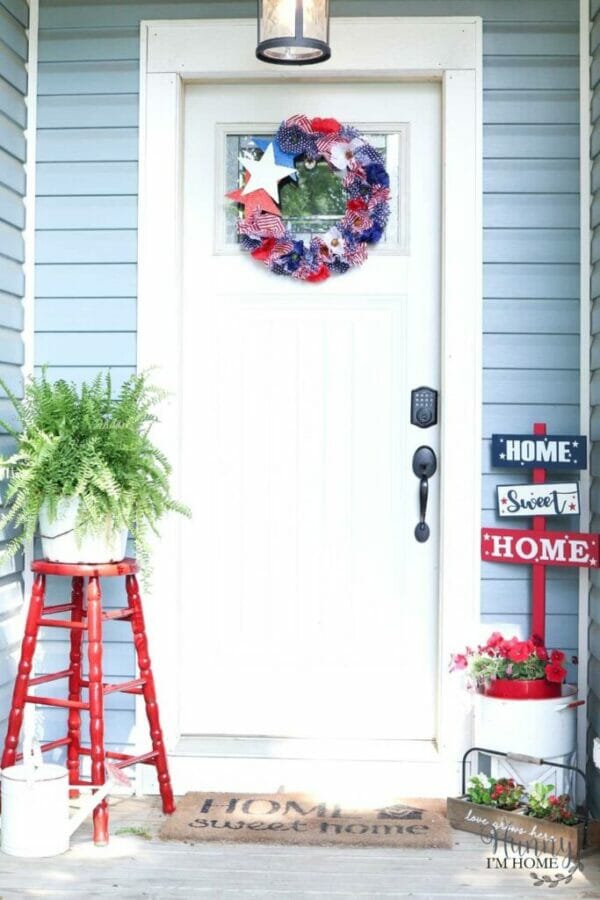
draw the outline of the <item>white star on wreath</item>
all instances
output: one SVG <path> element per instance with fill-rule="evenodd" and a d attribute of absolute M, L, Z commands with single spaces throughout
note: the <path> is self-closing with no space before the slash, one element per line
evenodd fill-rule
<path fill-rule="evenodd" d="M 279 182 L 284 179 L 296 173 L 296 169 L 279 165 L 275 162 L 274 146 L 271 142 L 259 160 L 240 157 L 240 162 L 249 171 L 251 176 L 242 191 L 244 195 L 263 188 L 278 204 L 279 200 Z"/>

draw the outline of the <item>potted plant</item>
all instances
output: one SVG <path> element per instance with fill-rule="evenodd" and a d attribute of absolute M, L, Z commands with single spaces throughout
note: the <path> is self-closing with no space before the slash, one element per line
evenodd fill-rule
<path fill-rule="evenodd" d="M 128 531 L 134 538 L 142 572 L 149 573 L 148 531 L 156 531 L 158 521 L 170 510 L 189 515 L 189 509 L 171 498 L 169 485 L 170 463 L 150 439 L 149 432 L 156 419 L 155 406 L 166 394 L 150 382 L 147 373 L 131 375 L 114 397 L 110 374 L 101 374 L 80 388 L 63 380 L 50 382 L 44 371 L 41 376 L 27 380 L 23 400 L 17 399 L 4 382 L 0 381 L 16 412 L 21 428 L 15 428 L 0 419 L 0 424 L 15 438 L 16 452 L 3 460 L 4 474 L 8 480 L 0 526 L 3 530 L 10 526 L 21 530 L 6 545 L 3 557 L 9 557 L 35 535 L 39 519 L 43 554 L 46 559 L 68 563 L 104 563 L 124 558 Z"/>
<path fill-rule="evenodd" d="M 538 764 L 533 761 L 540 759 L 568 763 L 576 747 L 577 709 L 582 702 L 577 699 L 577 686 L 565 684 L 565 654 L 558 650 L 548 651 L 541 640 L 534 636 L 524 641 L 514 637 L 506 640 L 497 630 L 481 645 L 468 649 L 452 658 L 451 670 L 462 670 L 467 676 L 467 684 L 472 694 L 474 710 L 474 736 L 476 745 L 491 752 L 491 775 L 512 774 L 493 755 L 493 751 L 531 757 L 532 762 L 519 764 L 519 777 L 531 782 L 544 779 L 549 763 Z M 563 775 L 557 773 L 556 778 L 563 779 Z"/>
<path fill-rule="evenodd" d="M 561 696 L 561 687 L 567 673 L 564 667 L 565 654 L 559 650 L 548 651 L 541 640 L 535 636 L 523 641 L 516 637 L 506 640 L 500 632 L 494 632 L 488 639 L 486 644 L 474 648 L 467 647 L 464 653 L 455 655 L 452 661 L 451 670 L 465 669 L 469 677 L 479 691 L 489 696 L 513 699 L 545 699 Z"/>
<path fill-rule="evenodd" d="M 572 825 L 578 823 L 578 817 L 572 809 L 571 799 L 569 794 L 554 795 L 554 784 L 534 783 L 530 786 L 528 800 L 528 815 L 561 824 Z"/>
<path fill-rule="evenodd" d="M 447 807 L 450 824 L 456 829 L 488 835 L 493 832 L 498 843 L 504 841 L 524 845 L 535 851 L 561 854 L 576 859 L 583 848 L 585 836 L 585 817 L 576 814 L 569 794 L 559 796 L 553 795 L 554 785 L 532 782 L 526 791 L 525 787 L 511 779 L 497 779 L 481 773 L 471 777 L 463 795 L 457 798 L 448 798 Z"/>

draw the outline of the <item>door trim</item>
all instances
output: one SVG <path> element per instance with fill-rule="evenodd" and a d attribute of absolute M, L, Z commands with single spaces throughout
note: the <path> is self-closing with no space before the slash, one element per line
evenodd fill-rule
<path fill-rule="evenodd" d="M 481 497 L 482 259 L 482 53 L 480 17 L 408 18 L 333 18 L 331 25 L 332 60 L 299 70 L 265 65 L 254 58 L 255 20 L 142 21 L 141 26 L 138 276 L 138 369 L 159 366 L 158 380 L 172 393 L 171 401 L 163 406 L 161 422 L 154 437 L 173 463 L 173 492 L 184 500 L 178 464 L 181 384 L 180 356 L 181 272 L 180 248 L 183 94 L 186 81 L 237 82 L 352 80 L 439 80 L 442 85 L 442 188 L 441 391 L 439 693 L 437 738 L 432 748 L 436 762 L 453 770 L 462 751 L 471 742 L 470 723 L 461 686 L 447 675 L 447 660 L 476 631 L 479 620 L 480 565 L 479 542 Z M 178 652 L 181 555 L 180 529 L 187 526 L 174 518 L 163 524 L 161 539 L 153 543 L 154 581 L 152 593 L 146 597 L 148 624 L 159 686 L 163 724 L 169 751 L 176 751 L 180 737 L 177 702 L 180 673 Z M 423 752 L 409 756 L 431 760 L 432 743 L 424 742 Z M 211 678 L 199 678 L 198 691 L 211 690 Z"/>

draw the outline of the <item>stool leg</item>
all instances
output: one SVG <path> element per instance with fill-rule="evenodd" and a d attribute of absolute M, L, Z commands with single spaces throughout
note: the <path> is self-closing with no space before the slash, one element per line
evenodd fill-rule
<path fill-rule="evenodd" d="M 35 579 L 32 591 L 21 651 L 21 655 L 14 687 L 12 701 L 2 759 L 0 765 L 2 769 L 15 764 L 19 738 L 23 720 L 25 698 L 28 688 L 36 645 L 39 619 L 42 615 L 42 610 L 44 601 L 46 580 L 44 575 L 38 574 Z"/>
<path fill-rule="evenodd" d="M 91 761 L 91 785 L 103 785 L 105 781 L 104 716 L 102 658 L 102 612 L 101 591 L 98 576 L 90 576 L 88 580 L 87 599 L 88 650 L 89 672 L 89 702 Z M 108 808 L 106 798 L 94 808 L 93 815 L 94 844 L 99 845 L 108 844 Z"/>
<path fill-rule="evenodd" d="M 68 746 L 67 765 L 69 773 L 69 783 L 73 785 L 80 781 L 81 711 L 77 708 L 70 708 L 68 715 L 68 736 L 70 742 Z M 70 657 L 69 668 L 71 672 L 68 688 L 70 701 L 81 701 L 81 673 L 82 651 L 82 630 L 74 627 L 71 631 L 70 646 Z M 71 597 L 74 608 L 71 617 L 73 622 L 81 622 L 83 610 L 83 577 L 75 576 L 72 580 L 72 590 Z M 70 798 L 79 797 L 79 790 L 70 790 Z"/>
<path fill-rule="evenodd" d="M 154 681 L 149 654 L 141 601 L 137 579 L 135 575 L 127 575 L 126 580 L 126 588 L 129 608 L 133 609 L 132 622 L 134 642 L 140 673 L 140 677 L 144 679 L 143 693 L 153 749 L 156 754 L 155 762 L 162 801 L 163 810 L 167 815 L 175 812 L 175 806 L 168 768 L 167 758 L 160 721 Z"/>

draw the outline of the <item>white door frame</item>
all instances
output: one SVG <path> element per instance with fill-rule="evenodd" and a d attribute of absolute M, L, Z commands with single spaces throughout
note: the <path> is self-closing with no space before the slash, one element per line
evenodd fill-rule
<path fill-rule="evenodd" d="M 297 68 L 264 65 L 255 58 L 255 20 L 142 21 L 141 26 L 138 324 L 138 368 L 161 367 L 156 379 L 174 394 L 154 435 L 172 462 L 174 494 L 183 499 L 179 468 L 181 284 L 180 279 L 181 164 L 184 82 L 269 82 L 325 80 L 439 80 L 442 85 L 442 185 L 441 383 L 439 692 L 437 740 L 427 748 L 412 748 L 411 758 L 452 767 L 470 739 L 470 719 L 465 713 L 460 687 L 447 674 L 447 661 L 474 633 L 479 621 L 480 562 L 479 557 L 481 459 L 482 209 L 482 56 L 480 17 L 422 18 L 334 18 L 331 23 L 332 60 L 318 66 Z M 145 599 L 166 743 L 177 765 L 179 664 L 180 532 L 186 522 L 168 521 L 153 549 L 154 581 L 152 594 Z M 203 690 L 212 690 L 211 675 L 202 671 L 202 635 L 198 636 L 198 701 L 201 706 Z"/>

